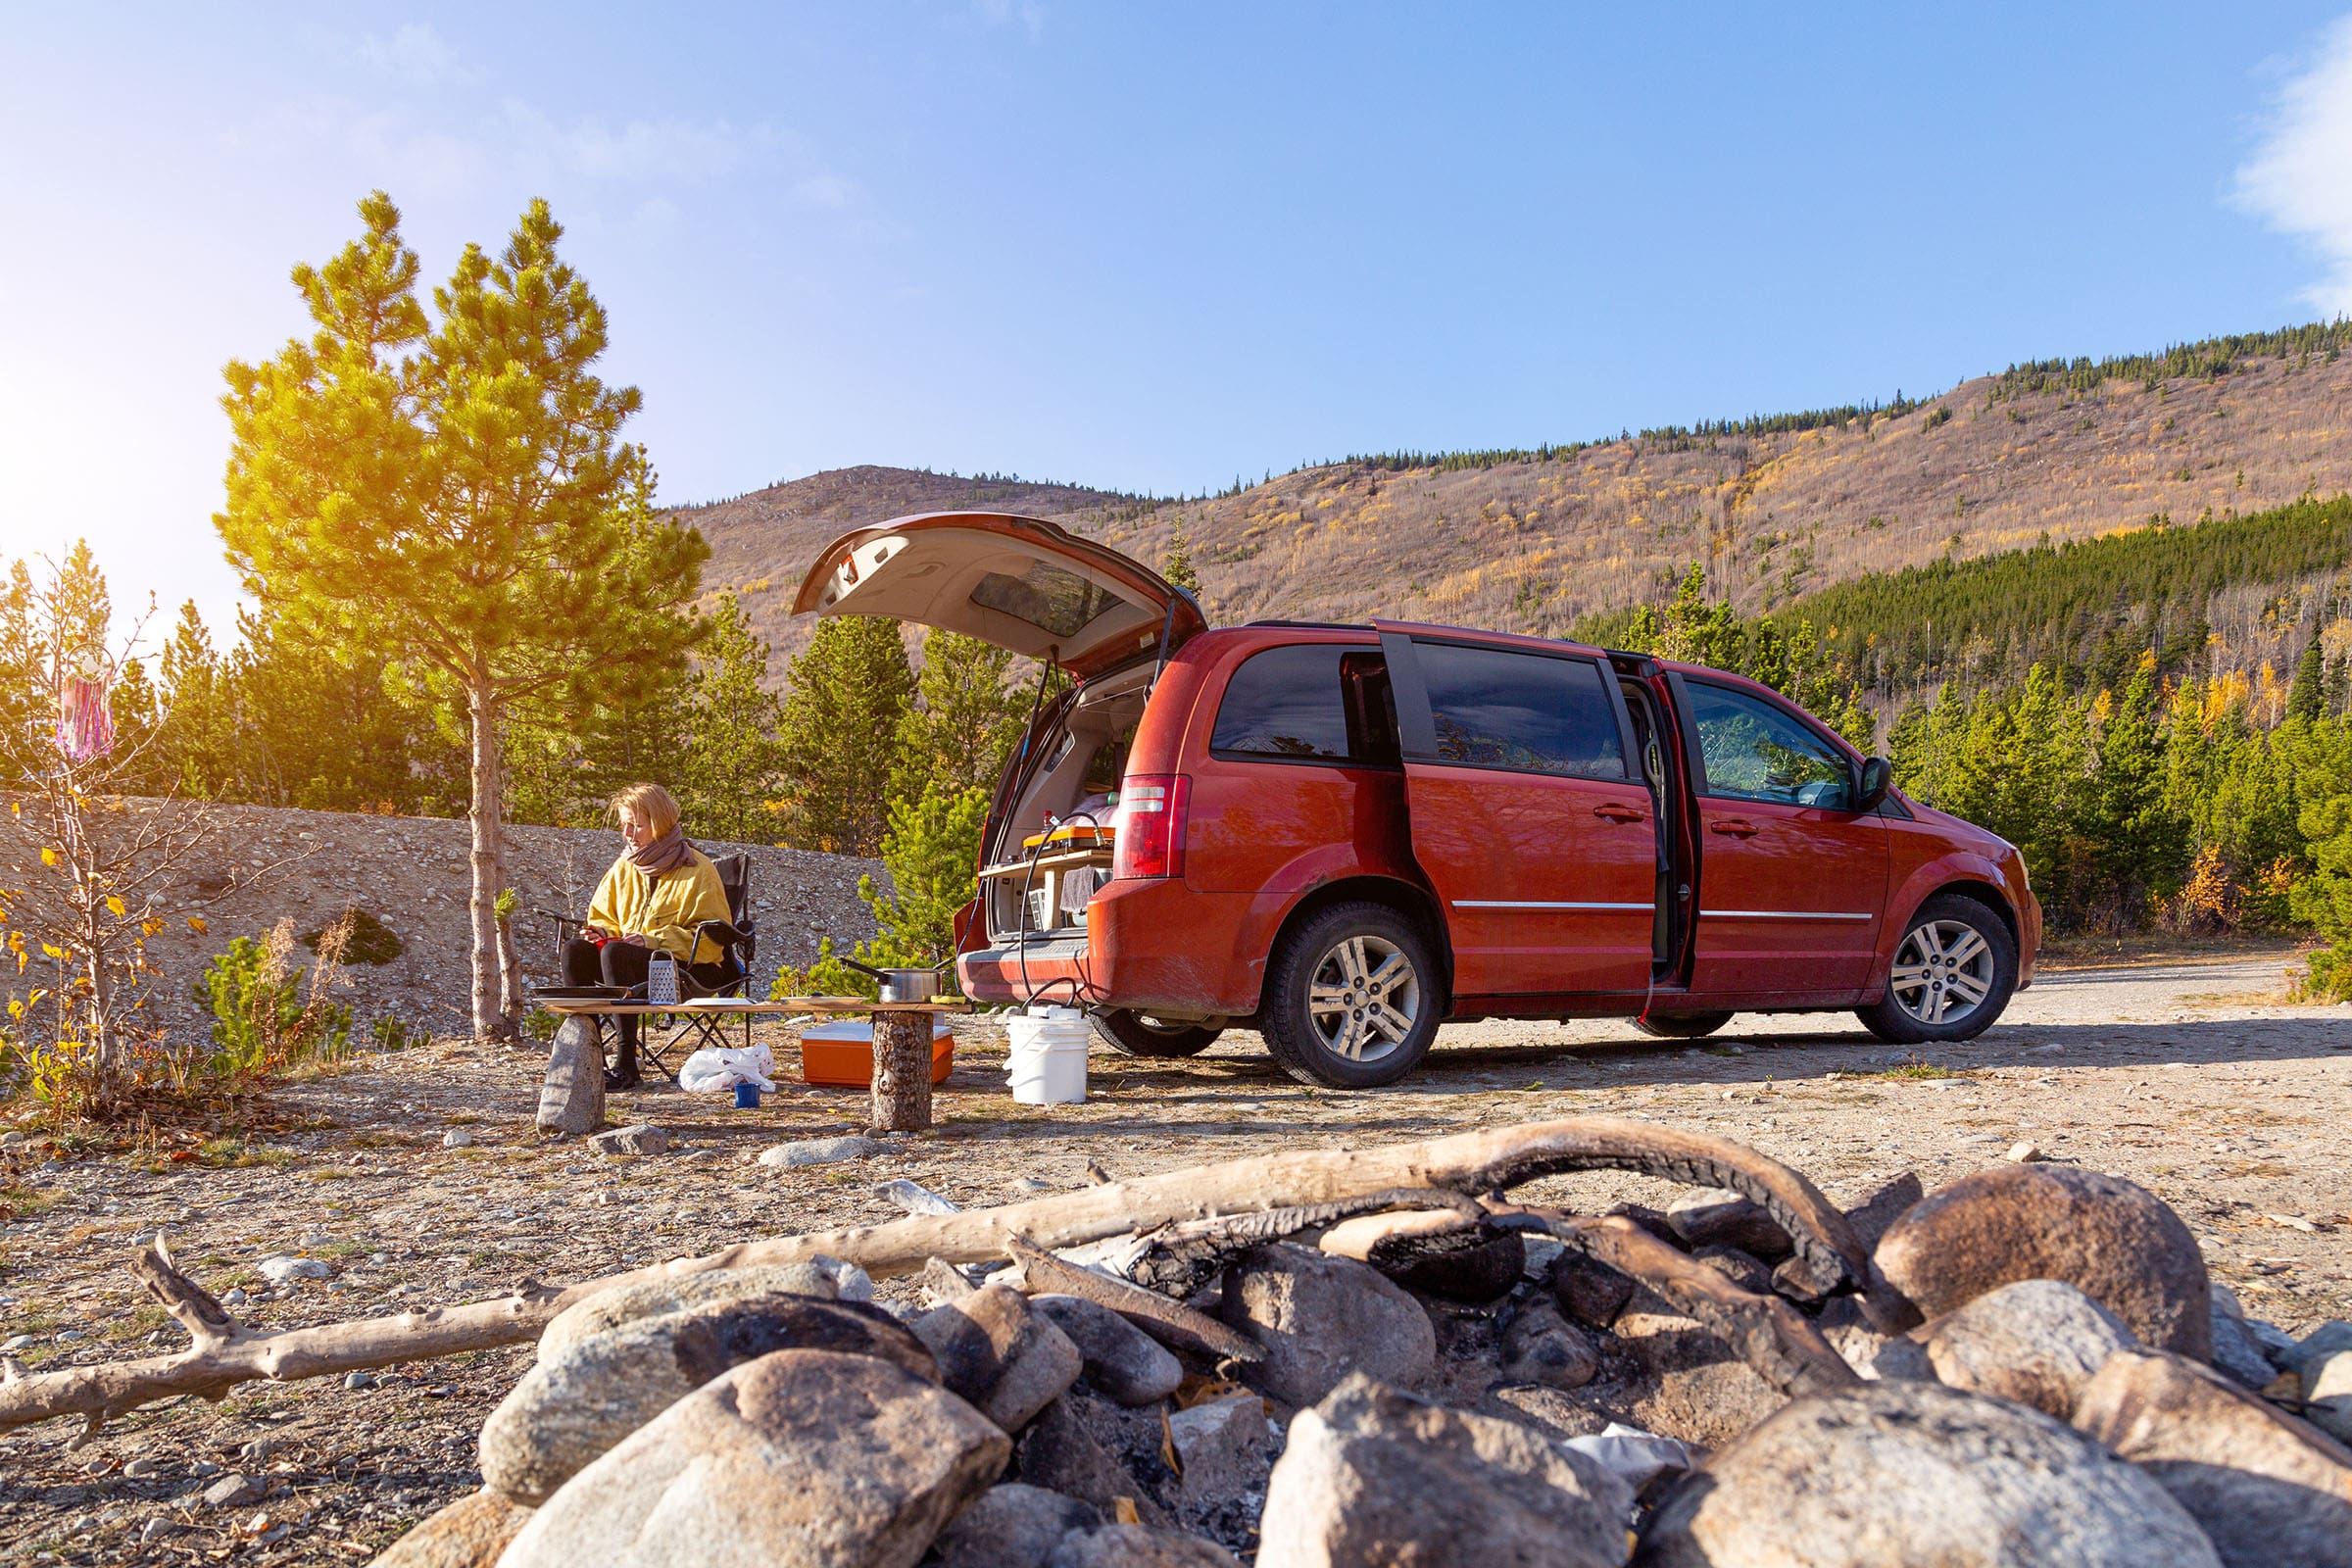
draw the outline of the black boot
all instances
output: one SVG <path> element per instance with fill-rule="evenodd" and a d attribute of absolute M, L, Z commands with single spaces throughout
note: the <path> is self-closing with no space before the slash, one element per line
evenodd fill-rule
<path fill-rule="evenodd" d="M 636 1042 L 623 1040 L 619 1046 L 615 1064 L 605 1072 L 605 1086 L 608 1092 L 622 1092 L 639 1087 L 641 1080 L 637 1061 Z"/>

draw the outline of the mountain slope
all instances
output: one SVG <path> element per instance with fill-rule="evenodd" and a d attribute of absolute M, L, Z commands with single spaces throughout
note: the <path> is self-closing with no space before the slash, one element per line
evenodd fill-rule
<path fill-rule="evenodd" d="M 712 584 L 750 584 L 755 619 L 782 652 L 806 641 L 781 624 L 791 590 L 822 542 L 847 526 L 945 505 L 1034 511 L 1155 564 L 1182 530 L 1213 622 L 1271 616 L 1358 620 L 1377 614 L 1561 634 L 1581 615 L 1658 598 L 1693 560 L 1707 564 L 1712 588 L 1745 612 L 1767 612 L 1852 577 L 2143 528 L 2157 514 L 2182 524 L 2352 490 L 2352 366 L 2341 327 L 2102 365 L 2050 362 L 1970 380 L 1928 402 L 1712 430 L 1656 432 L 1544 452 L 1446 459 L 1363 459 L 1304 468 L 1213 500 L 1152 503 L 1098 491 L 866 468 L 842 470 L 678 514 L 702 527 L 715 548 Z"/>

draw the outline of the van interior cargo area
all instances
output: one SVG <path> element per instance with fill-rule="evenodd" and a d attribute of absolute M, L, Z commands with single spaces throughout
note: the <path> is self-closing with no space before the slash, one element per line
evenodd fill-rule
<path fill-rule="evenodd" d="M 1142 716 L 1157 664 L 1144 662 L 1087 682 L 1057 723 L 1042 733 L 1009 807 L 998 824 L 979 881 L 991 944 L 1016 942 L 1041 936 L 1055 939 L 1084 937 L 1084 895 L 1110 875 L 1113 858 L 1111 798 L 1118 791 L 1133 736 Z"/>

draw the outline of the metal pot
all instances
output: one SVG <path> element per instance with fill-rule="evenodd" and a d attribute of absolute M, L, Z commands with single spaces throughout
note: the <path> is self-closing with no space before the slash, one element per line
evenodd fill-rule
<path fill-rule="evenodd" d="M 887 1003 L 910 1003 L 931 1001 L 939 995 L 940 968 L 878 968 L 851 958 L 843 958 L 845 964 L 877 980 L 880 985 L 880 1001 Z"/>

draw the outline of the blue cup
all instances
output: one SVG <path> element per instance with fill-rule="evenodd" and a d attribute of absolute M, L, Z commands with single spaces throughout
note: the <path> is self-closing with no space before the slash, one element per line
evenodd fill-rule
<path fill-rule="evenodd" d="M 760 1089 L 757 1084 L 747 1083 L 740 1083 L 734 1086 L 734 1104 L 736 1108 L 758 1108 L 760 1103 Z"/>

